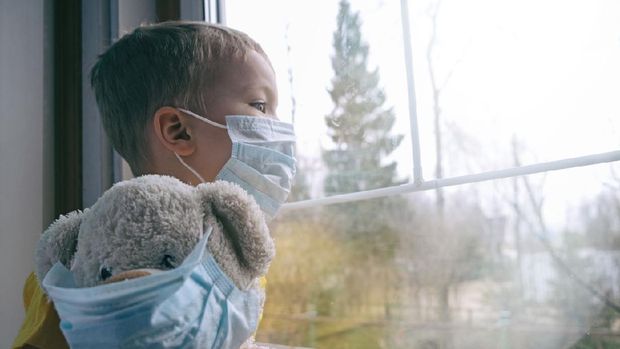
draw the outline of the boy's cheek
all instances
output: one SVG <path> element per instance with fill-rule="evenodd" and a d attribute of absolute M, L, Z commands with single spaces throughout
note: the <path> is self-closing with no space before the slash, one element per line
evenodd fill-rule
<path fill-rule="evenodd" d="M 197 154 L 199 164 L 197 164 L 197 169 L 204 178 L 208 181 L 214 180 L 217 175 L 231 157 L 232 143 L 226 132 L 222 132 L 225 136 L 213 137 L 208 140 L 209 141 L 199 142 L 197 149 Z"/>

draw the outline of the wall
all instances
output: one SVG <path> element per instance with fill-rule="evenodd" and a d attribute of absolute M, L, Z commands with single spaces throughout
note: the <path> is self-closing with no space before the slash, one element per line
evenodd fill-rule
<path fill-rule="evenodd" d="M 33 256 L 36 243 L 41 233 L 54 219 L 53 210 L 54 159 L 53 144 L 53 1 L 24 1 L 0 0 L 0 348 L 9 348 L 23 320 L 22 290 L 25 278 L 34 268 Z M 119 27 L 111 29 L 121 35 L 144 23 L 154 23 L 157 19 L 155 1 L 149 0 L 118 1 L 116 8 L 110 7 L 103 1 L 89 7 L 93 11 L 92 18 L 99 18 L 97 11 L 111 9 L 112 23 Z M 197 0 L 182 0 L 181 12 L 192 12 L 193 19 L 201 19 L 202 2 Z M 85 203 L 87 207 L 100 194 L 97 188 L 86 188 L 97 190 L 96 197 L 89 199 L 85 192 Z M 88 108 L 94 108 L 93 99 L 84 98 Z M 99 42 L 87 42 L 84 47 L 97 46 Z M 122 177 L 132 177 L 126 167 Z M 94 56 L 101 52 L 88 52 Z M 90 60 L 85 69 L 90 69 Z M 83 151 L 87 152 L 91 149 L 86 147 Z M 87 171 L 93 166 L 85 166 Z"/>
<path fill-rule="evenodd" d="M 53 109 L 51 84 L 52 80 L 52 20 L 51 1 L 20 1 L 0 0 L 0 294 L 0 348 L 9 348 L 24 317 L 21 295 L 24 280 L 33 269 L 33 251 L 40 234 L 53 218 L 53 178 L 52 115 Z"/>

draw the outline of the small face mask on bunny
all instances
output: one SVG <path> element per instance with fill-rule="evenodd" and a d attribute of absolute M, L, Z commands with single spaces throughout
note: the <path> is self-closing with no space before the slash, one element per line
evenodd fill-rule
<path fill-rule="evenodd" d="M 44 289 L 55 305 L 61 320 L 61 329 L 72 348 L 148 347 L 159 348 L 237 348 L 255 331 L 263 300 L 262 290 L 257 286 L 256 278 L 265 274 L 274 253 L 274 246 L 259 208 L 252 198 L 239 187 L 222 181 L 191 187 L 171 177 L 159 176 L 145 176 L 117 184 L 103 195 L 92 208 L 60 218 L 42 235 L 37 252 L 37 275 Z M 116 283 L 102 284 L 123 275 L 139 275 L 153 269 L 160 271 L 150 275 Z"/>

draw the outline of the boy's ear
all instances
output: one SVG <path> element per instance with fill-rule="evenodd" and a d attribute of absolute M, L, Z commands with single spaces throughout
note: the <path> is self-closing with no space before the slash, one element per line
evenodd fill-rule
<path fill-rule="evenodd" d="M 78 236 L 83 216 L 87 211 L 82 212 L 78 210 L 70 213 L 65 216 L 61 216 L 53 223 L 44 232 L 39 240 L 35 256 L 35 274 L 41 283 L 47 273 L 55 263 L 59 261 L 69 269 L 69 267 L 77 248 Z"/>
<path fill-rule="evenodd" d="M 194 152 L 195 146 L 192 136 L 191 128 L 188 127 L 190 123 L 187 116 L 177 109 L 172 107 L 165 106 L 160 108 L 154 113 L 153 122 L 154 131 L 157 138 L 161 144 L 171 151 L 176 153 L 181 156 L 187 156 Z"/>

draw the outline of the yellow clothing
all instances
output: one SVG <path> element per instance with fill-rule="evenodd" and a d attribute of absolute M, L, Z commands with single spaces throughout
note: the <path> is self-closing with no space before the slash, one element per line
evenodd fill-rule
<path fill-rule="evenodd" d="M 49 348 L 60 349 L 69 347 L 59 327 L 60 321 L 57 313 L 54 308 L 53 303 L 49 301 L 42 289 L 34 273 L 31 273 L 26 280 L 23 291 L 23 299 L 26 316 L 18 335 L 13 344 L 11 349 L 19 349 L 24 348 L 28 345 L 42 349 Z M 266 288 L 266 278 L 262 277 L 260 280 L 261 287 Z M 262 317 L 262 310 L 261 312 L 259 322 Z"/>
<path fill-rule="evenodd" d="M 40 286 L 35 274 L 31 273 L 26 280 L 23 291 L 23 296 L 24 306 L 26 313 L 25 319 L 17 336 L 12 346 L 12 349 L 19 349 L 24 348 L 28 345 L 42 349 L 49 348 L 60 349 L 69 347 L 59 327 L 60 321 L 52 303 L 48 299 Z"/>

